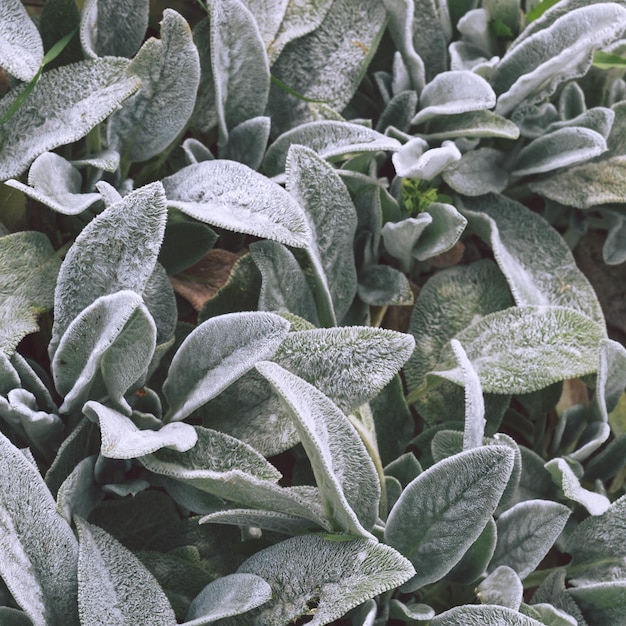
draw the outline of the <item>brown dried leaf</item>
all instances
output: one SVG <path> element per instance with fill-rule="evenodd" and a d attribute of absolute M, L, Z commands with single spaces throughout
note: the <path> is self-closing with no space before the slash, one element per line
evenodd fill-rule
<path fill-rule="evenodd" d="M 388 307 L 381 325 L 384 328 L 401 332 L 408 333 L 413 306 L 399 306 L 390 306 Z M 409 280 L 409 284 L 414 296 L 414 302 L 417 298 L 420 291 L 420 287 Z"/>
<path fill-rule="evenodd" d="M 225 284 L 236 261 L 247 252 L 247 248 L 235 254 L 222 249 L 212 249 L 198 262 L 180 274 L 169 277 L 175 292 L 188 301 L 196 311 L 200 310 L 205 303 L 216 294 L 219 289 Z"/>
<path fill-rule="evenodd" d="M 458 264 L 463 257 L 465 250 L 465 246 L 461 241 L 457 241 L 451 249 L 436 256 L 427 259 L 427 261 L 431 266 L 441 269 L 451 267 Z"/>

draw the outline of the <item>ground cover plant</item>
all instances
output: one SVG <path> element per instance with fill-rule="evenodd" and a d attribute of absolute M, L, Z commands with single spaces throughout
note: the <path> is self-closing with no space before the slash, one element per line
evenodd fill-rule
<path fill-rule="evenodd" d="M 606 302 L 606 283 L 596 279 L 626 262 L 626 2 L 485 0 L 83 0 L 50 0 L 40 3 L 0 0 L 0 440 L 0 623 L 7 626 L 315 625 L 460 624 L 617 626 L 626 623 L 626 354 L 623 323 Z"/>

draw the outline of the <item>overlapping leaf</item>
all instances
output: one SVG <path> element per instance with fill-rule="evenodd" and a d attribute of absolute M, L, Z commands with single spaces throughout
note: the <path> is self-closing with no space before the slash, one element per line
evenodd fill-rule
<path fill-rule="evenodd" d="M 41 232 L 27 231 L 13 234 L 0 238 L 0 292 L 2 296 L 0 303 L 0 350 L 4 353 L 10 355 L 24 336 L 39 330 L 37 319 L 40 314 L 51 308 L 54 300 L 54 286 L 60 266 L 60 262 L 49 240 Z"/>
<path fill-rule="evenodd" d="M 239 0 L 214 0 L 208 3 L 210 28 L 211 63 L 215 94 L 215 102 L 220 144 L 225 145 L 228 139 L 228 134 L 230 129 L 247 120 L 263 115 L 267 102 L 270 85 L 269 63 L 258 27 L 252 15 Z"/>
<path fill-rule="evenodd" d="M 312 236 L 308 249 L 322 287 L 330 296 L 335 320 L 341 320 L 349 308 L 356 293 L 357 279 L 353 248 L 353 244 L 357 221 L 356 210 L 344 183 L 334 169 L 312 150 L 301 146 L 292 146 L 289 150 L 286 163 L 287 179 L 287 189 L 299 204 L 303 207 Z"/>
<path fill-rule="evenodd" d="M 496 261 L 505 276 L 517 305 L 549 305 L 566 306 L 583 313 L 600 324 L 604 325 L 604 317 L 597 298 L 589 282 L 576 265 L 569 249 L 562 237 L 538 214 L 518 203 L 499 195 L 490 194 L 479 199 L 464 199 L 461 211 L 468 219 L 471 227 L 492 247 Z M 541 249 L 543 254 L 536 254 L 537 249 Z"/>
<path fill-rule="evenodd" d="M 364 152 L 389 151 L 394 152 L 401 148 L 400 142 L 366 127 L 352 123 L 337 121 L 318 121 L 299 125 L 295 128 L 280 135 L 272 144 L 265 155 L 262 165 L 263 171 L 269 176 L 274 176 L 284 172 L 289 149 L 292 144 L 298 144 L 310 148 L 326 159 L 335 160 L 349 154 Z"/>
<path fill-rule="evenodd" d="M 268 6 L 265 10 L 265 19 L 259 19 L 258 12 L 253 5 L 276 2 L 276 0 L 261 0 L 246 0 L 247 5 L 257 20 L 261 33 L 268 48 L 268 54 L 272 65 L 288 43 L 312 32 L 321 24 L 334 0 L 321 0 L 313 4 L 305 0 L 282 0 L 280 7 L 284 6 L 282 18 L 278 26 L 273 25 L 271 38 L 269 34 L 268 21 L 276 22 L 281 13 Z"/>
<path fill-rule="evenodd" d="M 85 0 L 82 10 L 80 28 L 80 37 L 83 49 L 86 55 L 92 58 L 107 56 L 123 57 L 132 58 L 142 44 L 148 26 L 149 10 L 149 0 L 108 0 L 104 2 L 100 0 Z"/>
<path fill-rule="evenodd" d="M 331 401 L 314 387 L 276 364 L 266 362 L 257 364 L 257 369 L 272 385 L 287 405 L 310 461 L 326 512 L 335 530 L 367 536 L 377 518 L 380 495 L 380 486 L 374 466 L 362 442 L 348 420 Z"/>
<path fill-rule="evenodd" d="M 505 607 L 494 605 L 461 605 L 453 608 L 437 616 L 430 622 L 431 626 L 457 626 L 462 623 L 465 626 L 483 626 L 487 625 L 510 626 L 541 626 L 542 622 L 527 616 L 515 610 Z"/>
<path fill-rule="evenodd" d="M 196 328 L 185 340 L 173 358 L 162 390 L 169 403 L 169 411 L 166 421 L 181 420 L 214 397 L 252 368 L 257 361 L 271 358 L 288 332 L 289 323 L 283 318 L 271 313 L 259 312 L 242 312 L 211 318 Z"/>
<path fill-rule="evenodd" d="M 83 406 L 83 413 L 91 420 L 99 423 L 101 434 L 101 455 L 106 458 L 125 459 L 136 458 L 150 454 L 164 447 L 184 452 L 194 446 L 197 441 L 197 433 L 191 425 L 183 423 L 166 424 L 157 430 L 141 429 L 127 416 L 97 402 L 89 401 Z"/>
<path fill-rule="evenodd" d="M 220 159 L 212 161 L 206 161 L 188 166 L 162 180 L 169 205 L 198 220 L 219 227 L 277 241 L 298 248 L 305 247 L 310 242 L 310 230 L 301 207 L 284 189 L 241 163 Z"/>
<path fill-rule="evenodd" d="M 121 58 L 100 58 L 69 65 L 44 73 L 26 99 L 17 110 L 0 128 L 0 181 L 19 176 L 36 157 L 59 146 L 77 141 L 118 108 L 120 104 L 139 88 L 139 79 L 127 73 L 129 61 Z M 23 85 L 11 90 L 0 102 L 0 118 L 2 118 L 27 86 Z"/>
<path fill-rule="evenodd" d="M 571 511 L 565 506 L 555 502 L 540 500 L 531 500 L 517 504 L 500 515 L 497 521 L 498 539 L 493 557 L 489 565 L 489 572 L 494 571 L 498 566 L 506 565 L 514 570 L 523 581 L 538 565 L 550 549 L 564 528 Z"/>
<path fill-rule="evenodd" d="M 376 0 L 335 0 L 327 11 L 322 22 L 314 31 L 287 44 L 272 67 L 272 73 L 281 81 L 307 98 L 321 101 L 340 112 L 353 96 L 376 49 L 384 31 L 386 12 L 383 5 Z M 308 103 L 294 97 L 274 85 L 270 93 L 268 109 L 277 129 L 283 131 L 313 119 L 309 111 Z"/>
<path fill-rule="evenodd" d="M 331 536 L 327 539 L 317 535 L 307 535 L 286 540 L 257 553 L 244 562 L 236 573 L 257 575 L 267 581 L 272 589 L 272 600 L 261 607 L 241 616 L 232 621 L 225 622 L 225 626 L 260 626 L 264 624 L 284 624 L 305 615 L 313 617 L 307 623 L 313 626 L 329 624 L 366 600 L 402 584 L 412 575 L 414 569 L 408 561 L 389 546 L 366 539 L 333 541 Z M 312 605 L 317 610 L 310 612 Z"/>
<path fill-rule="evenodd" d="M 385 541 L 408 557 L 416 568 L 416 574 L 409 584 L 412 590 L 438 580 L 453 568 L 471 545 L 480 535 L 500 500 L 513 469 L 513 451 L 503 446 L 487 446 L 469 450 L 439 462 L 421 474 L 405 488 L 389 515 L 385 529 Z"/>
<path fill-rule="evenodd" d="M 184 453 L 163 449 L 141 458 L 142 464 L 152 472 L 173 478 L 204 491 L 246 506 L 310 519 L 323 529 L 331 530 L 330 524 L 327 520 L 316 489 L 312 487 L 280 487 L 276 483 L 282 475 L 254 449 L 233 437 L 197 426 L 198 442 L 193 448 Z"/>
<path fill-rule="evenodd" d="M 82 624 L 128 626 L 141 623 L 149 623 L 155 626 L 170 626 L 176 622 L 174 613 L 166 596 L 154 578 L 136 557 L 105 531 L 88 523 L 80 518 L 75 518 L 79 536 L 78 577 L 78 607 Z M 132 587 L 128 581 L 133 581 Z"/>
<path fill-rule="evenodd" d="M 185 622 L 188 626 L 201 626 L 212 623 L 217 620 L 244 613 L 269 601 L 272 597 L 272 590 L 269 584 L 262 578 L 253 574 L 235 573 L 221 578 L 207 585 L 191 603 Z"/>
<path fill-rule="evenodd" d="M 32 163 L 28 177 L 28 185 L 13 179 L 6 181 L 7 185 L 22 191 L 27 195 L 61 213 L 69 215 L 81 213 L 103 198 L 99 193 L 81 193 L 82 178 L 79 171 L 70 163 L 60 156 L 51 152 L 45 152 Z"/>
<path fill-rule="evenodd" d="M 279 312 L 283 311 L 292 313 L 305 319 L 317 326 L 319 322 L 316 303 L 305 274 L 293 254 L 282 244 L 268 240 L 254 243 L 250 245 L 250 253 L 262 276 L 261 290 L 259 295 L 258 306 L 259 310 Z"/>
<path fill-rule="evenodd" d="M 580 483 L 580 481 L 565 459 L 561 458 L 556 458 L 549 461 L 545 464 L 546 469 L 550 472 L 554 480 L 561 488 L 565 497 L 578 503 L 585 507 L 591 515 L 600 515 L 606 512 L 609 508 L 611 504 L 607 496 L 603 494 L 591 491 L 584 488 Z"/>
<path fill-rule="evenodd" d="M 0 522 L 4 539 L 0 545 L 0 574 L 17 602 L 30 618 L 34 626 L 47 626 L 52 623 L 61 623 L 78 626 L 78 616 L 76 606 L 77 590 L 76 573 L 78 554 L 78 546 L 70 525 L 56 512 L 56 504 L 37 469 L 4 435 L 0 434 L 0 474 L 13 477 L 2 482 L 0 493 Z"/>
<path fill-rule="evenodd" d="M 19 0 L 1 0 L 0 9 L 3 18 L 0 23 L 0 66 L 7 70 L 10 74 L 23 81 L 30 81 L 36 74 L 43 60 L 44 54 L 43 44 L 35 23 L 28 15 L 24 6 Z"/>
<path fill-rule="evenodd" d="M 532 392 L 564 379 L 577 377 L 597 371 L 601 343 L 604 337 L 604 328 L 589 318 L 569 308 L 552 306 L 526 306 L 511 308 L 486 316 L 456 335 L 477 372 L 484 391 L 503 394 Z M 463 386 L 463 376 L 458 366 L 449 367 L 453 360 L 449 349 L 437 368 L 436 374 Z"/>
<path fill-rule="evenodd" d="M 102 296 L 80 313 L 70 324 L 61 338 L 52 363 L 53 377 L 57 391 L 65 397 L 61 410 L 67 412 L 80 408 L 87 398 L 107 394 L 114 406 L 128 414 L 130 407 L 123 396 L 146 372 L 156 346 L 156 328 L 152 318 L 143 304 L 140 296 L 133 291 L 120 291 L 108 296 Z"/>
<path fill-rule="evenodd" d="M 572 555 L 573 577 L 573 584 L 581 586 L 605 581 L 611 578 L 625 579 L 626 575 L 626 568 L 624 564 L 625 553 L 623 540 L 626 530 L 623 520 L 626 507 L 626 498 L 622 496 L 617 500 L 602 514 L 590 516 L 579 525 L 567 540 L 567 551 Z"/>
<path fill-rule="evenodd" d="M 410 336 L 390 330 L 365 327 L 347 327 L 345 328 L 319 329 L 290 333 L 282 343 L 273 360 L 284 368 L 315 386 L 327 396 L 345 413 L 353 411 L 376 396 L 400 369 L 413 351 L 414 343 Z"/>
<path fill-rule="evenodd" d="M 165 9 L 161 26 L 161 40 L 151 38 L 142 47 L 130 64 L 128 71 L 141 79 L 141 88 L 108 120 L 107 133 L 109 146 L 117 151 L 130 161 L 144 161 L 164 150 L 184 128 L 193 111 L 200 77 L 200 66 L 197 49 L 194 45 L 189 27 L 185 19 L 172 9 Z"/>
<path fill-rule="evenodd" d="M 594 51 L 608 45 L 618 38 L 626 27 L 626 8 L 612 2 L 580 7 L 563 15 L 544 28 L 521 40 L 504 55 L 491 77 L 491 83 L 498 96 L 496 113 L 505 115 L 521 104 L 527 106 L 541 101 L 554 93 L 560 83 L 584 75 L 591 65 Z"/>
<path fill-rule="evenodd" d="M 166 215 L 165 199 L 162 185 L 157 182 L 139 189 L 108 208 L 88 224 L 76 238 L 61 267 L 56 287 L 54 304 L 55 316 L 52 337 L 49 347 L 49 355 L 53 357 L 62 336 L 74 318 L 84 309 L 101 296 L 125 289 L 142 294 L 154 270 L 165 229 Z"/>
<path fill-rule="evenodd" d="M 435 78 L 424 87 L 420 96 L 420 110 L 410 122 L 414 125 L 420 124 L 437 117 L 490 109 L 496 105 L 496 96 L 491 87 L 485 79 L 470 71 L 457 70 L 439 73 Z"/>

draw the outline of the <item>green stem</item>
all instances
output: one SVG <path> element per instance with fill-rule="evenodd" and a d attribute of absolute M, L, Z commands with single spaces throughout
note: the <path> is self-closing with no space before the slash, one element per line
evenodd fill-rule
<path fill-rule="evenodd" d="M 348 418 L 362 440 L 372 460 L 378 476 L 381 487 L 381 495 L 379 509 L 379 514 L 382 519 L 386 519 L 387 513 L 387 497 L 384 472 L 382 462 L 375 437 L 363 424 L 356 415 L 350 414 Z"/>

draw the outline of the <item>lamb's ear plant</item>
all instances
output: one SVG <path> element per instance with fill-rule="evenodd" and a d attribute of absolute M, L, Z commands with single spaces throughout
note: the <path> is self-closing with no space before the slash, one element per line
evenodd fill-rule
<path fill-rule="evenodd" d="M 47 0 L 41 12 L 18 0 L 0 0 L 0 524 L 0 622 L 9 626 L 238 625 L 443 626 L 465 624 L 614 626 L 625 622 L 626 349 L 592 284 L 575 263 L 590 234 L 604 233 L 596 264 L 625 262 L 626 3 L 573 0 L 274 0 L 202 0 L 187 4 L 153 0 Z"/>

